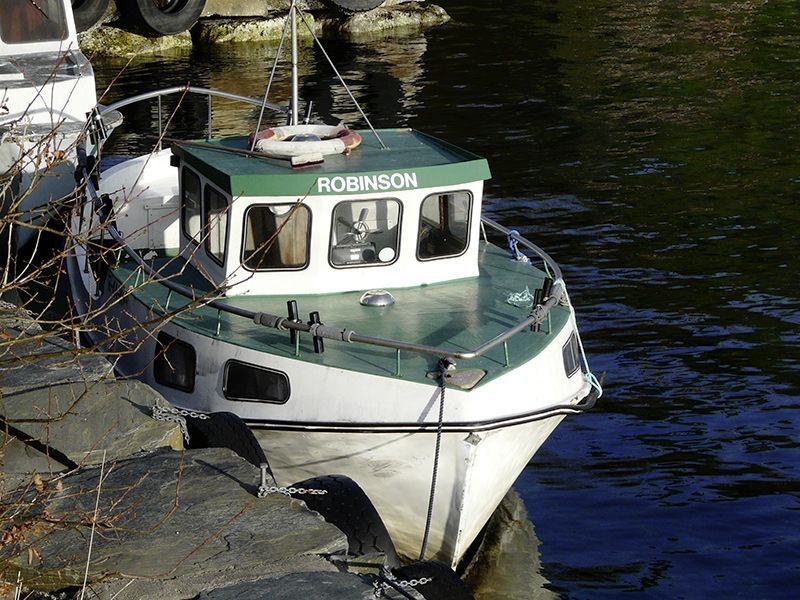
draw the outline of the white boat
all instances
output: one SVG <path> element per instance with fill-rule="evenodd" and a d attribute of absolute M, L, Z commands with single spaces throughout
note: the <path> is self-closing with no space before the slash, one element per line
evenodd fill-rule
<path fill-rule="evenodd" d="M 522 469 L 565 415 L 589 409 L 601 392 L 586 363 L 572 307 L 557 263 L 534 244 L 480 214 L 484 182 L 491 175 L 485 159 L 412 129 L 372 129 L 355 131 L 341 127 L 316 128 L 299 123 L 295 61 L 293 98 L 290 107 L 263 106 L 289 112 L 290 128 L 273 128 L 260 134 L 173 142 L 170 147 L 114 165 L 103 173 L 97 190 L 87 177 L 85 198 L 72 215 L 73 250 L 67 263 L 77 312 L 85 317 L 83 335 L 115 356 L 117 372 L 146 381 L 182 410 L 236 413 L 255 431 L 280 486 L 322 474 L 345 474 L 357 482 L 375 504 L 401 556 L 435 558 L 455 567 Z M 177 94 L 233 97 L 199 88 L 174 88 L 146 94 L 111 105 L 112 110 L 136 101 Z M 502 247 L 489 242 L 489 234 L 502 238 Z M 346 149 L 330 142 L 344 138 Z M 238 97 L 260 107 L 262 101 Z"/>
<path fill-rule="evenodd" d="M 7 224 L 15 244 L 19 247 L 29 241 L 46 221 L 53 209 L 53 203 L 71 194 L 75 187 L 76 143 L 81 137 L 87 117 L 97 104 L 94 74 L 90 63 L 79 50 L 70 2 L 66 0 L 4 0 L 0 20 L 0 215 L 8 215 Z M 107 119 L 108 124 L 116 123 L 116 119 Z"/>

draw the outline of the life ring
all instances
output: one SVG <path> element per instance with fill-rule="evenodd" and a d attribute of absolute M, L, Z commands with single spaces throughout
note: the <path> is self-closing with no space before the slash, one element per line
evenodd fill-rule
<path fill-rule="evenodd" d="M 289 158 L 299 156 L 317 154 L 321 155 L 342 154 L 348 154 L 361 143 L 363 137 L 355 131 L 340 125 L 335 126 L 303 124 L 303 125 L 277 127 L 263 130 L 250 137 L 249 142 L 251 146 L 255 138 L 254 149 L 268 156 L 276 158 Z"/>

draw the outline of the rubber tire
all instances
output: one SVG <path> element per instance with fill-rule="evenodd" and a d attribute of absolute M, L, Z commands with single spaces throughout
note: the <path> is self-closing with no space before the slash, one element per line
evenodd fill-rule
<path fill-rule="evenodd" d="M 172 5 L 163 9 L 158 7 L 154 0 L 116 0 L 118 9 L 126 26 L 147 37 L 158 37 L 166 35 L 172 35 L 186 31 L 194 25 L 200 16 L 206 4 L 206 0 L 173 0 Z"/>
<path fill-rule="evenodd" d="M 252 432 L 240 417 L 230 412 L 217 412 L 208 414 L 208 419 L 186 417 L 187 429 L 189 436 L 189 448 L 227 448 L 232 450 L 241 457 L 257 467 L 264 463 L 268 463 L 265 453 Z"/>
<path fill-rule="evenodd" d="M 323 0 L 328 4 L 337 9 L 347 14 L 359 12 L 365 12 L 376 8 L 383 4 L 383 0 Z"/>
<path fill-rule="evenodd" d="M 348 553 L 353 556 L 358 556 L 375 553 L 382 553 L 385 557 L 385 564 L 391 568 L 401 564 L 392 540 L 380 516 L 369 498 L 356 482 L 343 475 L 326 475 L 312 478 L 296 483 L 291 487 L 298 487 L 327 490 L 328 494 L 320 495 L 303 494 L 297 493 L 292 496 L 305 502 L 308 508 L 321 514 L 324 519 L 338 528 L 348 537 Z"/>
<path fill-rule="evenodd" d="M 427 600 L 475 600 L 470 589 L 458 576 L 455 572 L 442 562 L 433 560 L 427 561 L 420 561 L 401 567 L 392 570 L 392 574 L 399 580 L 409 580 L 430 577 L 432 581 L 412 588 Z"/>
<path fill-rule="evenodd" d="M 108 7 L 110 0 L 72 0 L 72 9 L 77 32 L 82 32 L 88 30 L 102 18 Z"/>

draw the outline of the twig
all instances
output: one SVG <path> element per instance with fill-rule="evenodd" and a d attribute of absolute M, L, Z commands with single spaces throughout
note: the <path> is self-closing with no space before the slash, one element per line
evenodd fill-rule
<path fill-rule="evenodd" d="M 101 465 L 100 477 L 98 483 L 96 501 L 92 523 L 89 546 L 86 563 L 84 578 L 80 596 L 80 600 L 83 600 L 87 582 L 93 544 L 93 540 L 96 526 L 99 507 L 99 501 L 103 480 L 104 470 L 106 458 L 106 450 L 104 450 Z"/>

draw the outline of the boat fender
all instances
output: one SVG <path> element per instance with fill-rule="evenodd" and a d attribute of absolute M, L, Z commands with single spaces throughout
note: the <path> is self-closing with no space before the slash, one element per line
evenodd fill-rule
<path fill-rule="evenodd" d="M 263 464 L 269 465 L 265 453 L 252 432 L 242 419 L 234 413 L 226 412 L 214 412 L 203 416 L 207 418 L 201 418 L 189 416 L 185 416 L 189 439 L 189 448 L 228 448 L 258 468 Z"/>
<path fill-rule="evenodd" d="M 313 154 L 318 155 L 347 154 L 360 145 L 362 139 L 361 135 L 341 124 L 335 126 L 302 124 L 304 125 L 276 127 L 263 130 L 250 137 L 248 141 L 251 147 L 264 154 L 276 158 L 285 158 L 300 157 Z"/>
<path fill-rule="evenodd" d="M 386 567 L 394 568 L 401 564 L 392 540 L 377 510 L 365 492 L 355 481 L 344 475 L 333 474 L 311 478 L 293 484 L 293 488 L 309 488 L 326 490 L 328 494 L 299 495 L 298 491 L 290 495 L 305 502 L 308 508 L 319 513 L 326 521 L 336 526 L 346 535 L 348 543 L 348 554 L 354 556 L 383 553 Z"/>

